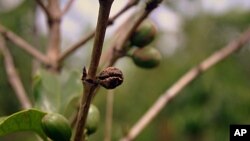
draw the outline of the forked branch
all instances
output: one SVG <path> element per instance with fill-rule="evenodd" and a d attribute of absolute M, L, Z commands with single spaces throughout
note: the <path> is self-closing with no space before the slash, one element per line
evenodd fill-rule
<path fill-rule="evenodd" d="M 99 0 L 99 5 L 100 3 L 98 18 L 96 30 L 96 34 L 92 52 L 90 67 L 89 68 L 87 73 L 85 69 L 84 68 L 82 80 L 84 88 L 84 94 L 83 94 L 77 120 L 76 134 L 75 135 L 74 141 L 80 141 L 85 140 L 85 136 L 83 130 L 85 126 L 87 115 L 91 101 L 94 95 L 95 91 L 98 86 L 96 83 L 96 75 L 102 51 L 104 39 L 106 31 L 106 28 L 108 24 L 108 20 L 110 11 L 113 1 L 114 0 Z"/>
<path fill-rule="evenodd" d="M 48 17 L 49 13 L 48 9 L 42 0 L 36 0 L 37 3 L 45 13 Z"/>
<path fill-rule="evenodd" d="M 65 51 L 62 53 L 59 59 L 59 62 L 62 62 L 64 60 L 75 51 L 78 49 L 87 42 L 94 37 L 95 33 L 95 31 L 94 31 L 90 33 L 85 37 L 81 39 L 77 42 L 71 46 Z M 121 15 L 131 8 L 132 7 L 138 4 L 139 0 L 130 0 L 117 14 L 110 18 L 108 22 L 108 26 L 113 24 L 116 19 Z"/>
<path fill-rule="evenodd" d="M 68 2 L 65 6 L 61 13 L 61 16 L 65 15 L 69 10 L 74 1 L 75 0 L 68 0 Z"/>
<path fill-rule="evenodd" d="M 49 63 L 49 62 L 46 56 L 40 52 L 34 47 L 27 42 L 23 39 L 9 30 L 7 30 L 4 26 L 0 25 L 0 34 L 1 34 L 6 38 L 11 41 L 19 47 L 24 50 L 35 58 L 42 63 L 48 65 Z"/>
<path fill-rule="evenodd" d="M 61 26 L 61 16 L 60 1 L 58 0 L 49 0 L 48 3 L 48 10 L 49 14 L 47 17 L 47 21 L 49 29 L 49 34 L 47 50 L 47 56 L 51 63 L 50 69 L 55 72 L 58 72 L 60 68 L 60 67 L 58 63 L 58 59 L 60 55 L 61 37 L 60 24 Z"/>

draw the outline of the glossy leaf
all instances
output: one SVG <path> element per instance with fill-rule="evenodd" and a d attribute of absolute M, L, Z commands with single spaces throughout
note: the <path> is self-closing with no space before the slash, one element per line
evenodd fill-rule
<path fill-rule="evenodd" d="M 5 136 L 3 135 L 9 134 L 14 132 L 23 131 L 32 131 L 37 133 L 41 137 L 45 140 L 46 140 L 46 136 L 42 129 L 41 124 L 41 120 L 46 113 L 35 109 L 28 109 L 30 110 L 26 110 L 15 113 L 9 116 L 0 118 L 0 136 Z"/>

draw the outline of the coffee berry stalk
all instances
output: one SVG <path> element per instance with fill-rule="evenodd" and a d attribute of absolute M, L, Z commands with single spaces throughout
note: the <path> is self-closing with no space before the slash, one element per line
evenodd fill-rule
<path fill-rule="evenodd" d="M 147 46 L 143 48 L 134 48 L 132 52 L 129 53 L 131 54 L 127 55 L 132 58 L 133 61 L 137 66 L 142 68 L 149 69 L 157 67 L 162 59 L 162 57 L 159 51 L 155 48 L 151 46 Z"/>
<path fill-rule="evenodd" d="M 70 141 L 71 136 L 72 134 L 72 130 L 70 126 L 69 121 L 63 116 L 57 113 L 49 113 L 43 117 L 41 123 L 42 128 L 45 133 L 48 137 L 54 141 Z"/>
<path fill-rule="evenodd" d="M 157 32 L 157 30 L 155 26 L 151 21 L 147 20 L 143 21 L 133 33 L 130 38 L 129 40 L 132 46 L 136 46 L 137 47 L 142 48 L 148 45 L 155 39 Z"/>

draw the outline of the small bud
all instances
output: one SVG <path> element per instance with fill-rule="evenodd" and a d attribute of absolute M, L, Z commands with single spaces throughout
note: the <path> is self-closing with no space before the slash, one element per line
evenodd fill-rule
<path fill-rule="evenodd" d="M 123 82 L 123 75 L 121 71 L 117 68 L 113 67 L 109 67 L 105 69 L 99 74 L 98 79 L 99 84 L 107 89 L 113 89 L 118 86 Z"/>

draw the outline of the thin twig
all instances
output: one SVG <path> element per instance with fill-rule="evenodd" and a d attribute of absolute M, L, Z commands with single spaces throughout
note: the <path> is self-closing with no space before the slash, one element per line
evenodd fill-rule
<path fill-rule="evenodd" d="M 37 3 L 45 13 L 48 17 L 49 13 L 48 9 L 45 5 L 42 0 L 36 0 Z"/>
<path fill-rule="evenodd" d="M 76 50 L 87 42 L 92 38 L 94 37 L 95 33 L 96 32 L 92 32 L 84 38 L 79 41 L 62 53 L 59 59 L 59 62 L 61 62 L 65 59 Z M 111 18 L 109 18 L 108 25 L 108 26 L 114 23 L 114 22 L 120 15 L 124 13 L 129 9 L 134 6 L 138 4 L 139 0 L 130 0 L 118 13 Z M 75 126 L 77 117 L 75 117 L 72 123 L 72 126 Z M 98 89 L 100 87 L 96 88 Z M 97 91 L 99 90 L 95 90 Z M 78 109 L 77 111 L 79 111 Z M 79 110 L 79 107 L 78 108 Z"/>
<path fill-rule="evenodd" d="M 98 86 L 96 83 L 96 74 L 100 59 L 102 51 L 104 39 L 108 22 L 110 11 L 113 1 L 114 0 L 99 0 L 99 4 L 100 4 L 98 17 L 96 31 L 96 36 L 94 42 L 92 53 L 90 66 L 87 73 L 85 69 L 84 68 L 82 80 L 83 78 L 84 93 L 82 97 L 79 113 L 78 114 L 76 131 L 74 141 L 80 141 L 85 140 L 85 136 L 83 132 L 84 127 L 86 122 L 87 115 L 91 101 L 95 93 L 95 91 Z"/>
<path fill-rule="evenodd" d="M 17 72 L 13 61 L 13 57 L 12 57 L 10 52 L 6 46 L 4 39 L 1 36 L 0 39 L 0 49 L 4 57 L 4 61 L 6 72 L 8 76 L 8 79 L 13 89 L 14 90 L 17 97 L 20 102 L 23 109 L 26 109 L 31 108 L 32 105 L 23 86 L 22 82 Z"/>
<path fill-rule="evenodd" d="M 33 35 L 32 43 L 36 48 L 37 46 L 37 50 L 39 50 L 40 47 L 41 49 L 41 41 L 39 39 L 38 30 L 38 26 L 36 24 L 36 20 L 37 19 L 33 18 L 32 29 L 32 37 Z M 37 62 L 37 59 L 33 59 L 32 62 L 32 74 L 36 74 L 34 73 L 37 72 L 38 68 L 40 68 L 41 64 L 38 60 Z M 35 5 L 35 7 L 33 9 L 34 15 L 36 15 L 38 11 L 36 10 L 39 5 Z"/>
<path fill-rule="evenodd" d="M 138 4 L 140 0 L 130 0 L 120 11 L 113 16 L 114 17 L 109 18 L 109 22 L 108 25 L 112 25 L 116 19 L 128 10 L 132 7 Z"/>
<path fill-rule="evenodd" d="M 65 51 L 62 53 L 59 59 L 59 62 L 62 62 L 64 60 L 75 51 L 87 42 L 94 37 L 95 33 L 95 31 L 94 31 L 90 33 L 85 37 L 81 39 L 76 43 L 70 47 Z M 108 26 L 112 25 L 117 18 L 128 10 L 132 7 L 138 4 L 139 0 L 132 0 L 124 6 L 118 13 L 109 19 Z"/>
<path fill-rule="evenodd" d="M 108 58 L 103 59 L 103 62 L 107 62 L 106 66 L 112 66 L 119 58 L 123 57 L 126 53 L 125 45 L 126 43 L 129 39 L 138 26 L 145 20 L 152 11 L 158 7 L 158 5 L 163 1 L 161 0 L 147 0 L 149 1 L 145 2 L 145 7 L 144 7 L 142 12 L 137 10 L 137 14 L 139 12 L 139 13 L 138 17 L 134 17 L 134 15 L 130 15 L 132 16 L 128 18 L 130 19 L 120 27 L 121 30 L 117 40 L 115 42 L 105 56 Z"/>
<path fill-rule="evenodd" d="M 85 37 L 80 40 L 70 47 L 65 51 L 62 53 L 59 59 L 59 62 L 62 62 L 70 55 L 75 51 L 80 48 L 80 47 L 86 43 L 91 39 L 94 37 L 95 33 L 94 31 L 92 32 Z"/>
<path fill-rule="evenodd" d="M 68 0 L 68 3 L 67 3 L 62 11 L 61 16 L 65 15 L 69 10 L 74 1 L 75 0 Z"/>
<path fill-rule="evenodd" d="M 56 72 L 60 70 L 59 69 L 58 59 L 60 55 L 61 36 L 60 28 L 61 20 L 61 13 L 59 0 L 49 0 L 48 3 L 48 8 L 49 14 L 47 18 L 48 22 L 49 30 L 49 34 L 47 51 L 47 55 L 52 65 L 51 68 L 51 70 Z"/>
<path fill-rule="evenodd" d="M 10 40 L 19 47 L 21 48 L 31 55 L 39 61 L 43 63 L 44 64 L 48 65 L 49 63 L 48 58 L 47 60 L 46 56 L 41 53 L 34 47 L 27 42 L 23 39 L 12 32 L 6 29 L 4 26 L 0 25 L 0 33 L 6 38 Z"/>
<path fill-rule="evenodd" d="M 171 100 L 181 91 L 189 84 L 195 79 L 210 68 L 227 58 L 228 56 L 242 48 L 242 47 L 250 41 L 250 29 L 249 29 L 244 33 L 236 40 L 231 42 L 225 47 L 219 50 L 214 53 L 209 57 L 203 61 L 197 66 L 194 67 L 185 74 L 164 93 L 158 99 L 151 107 L 141 118 L 131 129 L 127 135 L 120 140 L 122 141 L 130 141 L 134 140 L 143 129 L 154 119 L 157 115 L 168 103 Z"/>
<path fill-rule="evenodd" d="M 109 90 L 106 97 L 107 101 L 106 102 L 107 106 L 106 104 L 106 113 L 105 128 L 105 134 L 104 141 L 111 141 L 112 129 L 113 113 L 113 104 L 114 94 L 114 90 Z"/>
<path fill-rule="evenodd" d="M 84 92 L 82 97 L 81 102 L 80 108 L 78 112 L 79 112 L 77 117 L 76 128 L 75 138 L 74 141 L 85 141 L 85 139 L 84 128 L 86 123 L 87 113 L 88 113 L 91 102 L 94 96 L 93 93 L 95 93 L 96 85 L 90 83 L 86 84 L 84 84 L 88 82 L 83 82 L 84 88 Z"/>
<path fill-rule="evenodd" d="M 110 10 L 113 0 L 103 0 L 99 0 L 100 6 L 99 14 L 98 19 L 98 23 L 96 29 L 96 37 L 94 42 L 94 46 L 92 52 L 91 61 L 87 77 L 87 79 L 95 79 L 95 77 L 99 63 L 102 51 L 103 41 L 104 43 L 104 37 L 106 32 L 106 28 L 108 23 L 108 18 L 110 11 Z M 105 2 L 107 1 L 107 3 Z M 109 1 L 111 2 L 108 2 Z"/>
<path fill-rule="evenodd" d="M 125 46 L 124 46 L 128 40 L 135 30 L 140 24 L 147 17 L 149 13 L 144 12 L 139 15 L 132 24 L 125 25 L 126 28 L 123 28 L 122 31 L 124 33 L 120 34 L 119 35 L 119 36 L 115 43 L 114 44 L 107 53 L 109 54 L 105 56 L 109 57 L 107 59 L 107 60 L 105 59 L 101 61 L 106 62 L 107 62 L 107 65 L 105 66 L 110 66 L 114 65 L 114 64 L 119 58 L 123 57 L 126 53 Z"/>

